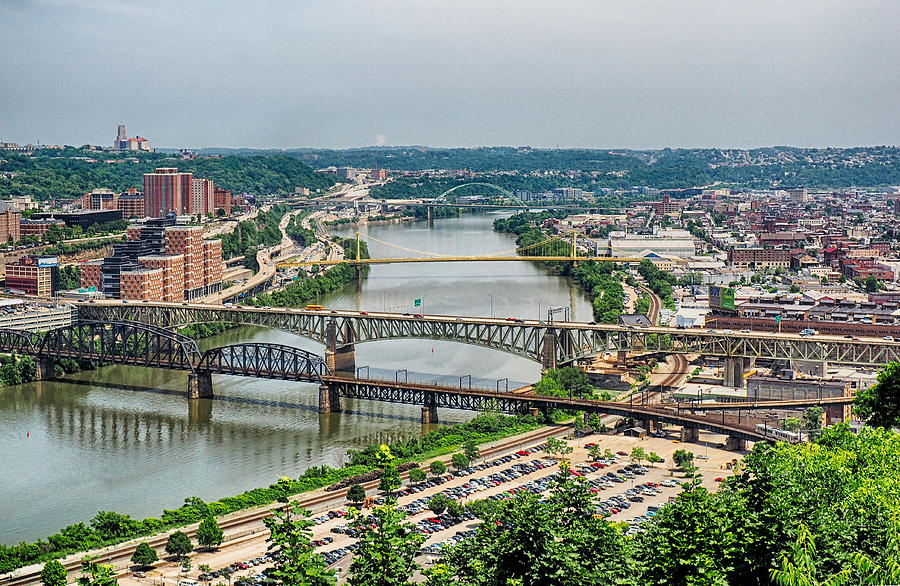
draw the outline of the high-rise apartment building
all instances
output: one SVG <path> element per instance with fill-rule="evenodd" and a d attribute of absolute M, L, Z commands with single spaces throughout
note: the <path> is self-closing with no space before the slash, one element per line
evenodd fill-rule
<path fill-rule="evenodd" d="M 221 240 L 203 240 L 203 227 L 178 225 L 173 214 L 165 218 L 151 219 L 142 224 L 130 225 L 127 230 L 127 242 L 114 245 L 114 255 L 96 264 L 82 263 L 82 287 L 94 286 L 108 296 L 117 298 L 174 302 L 196 299 L 220 290 L 224 268 Z M 155 274 L 140 272 L 153 269 L 161 271 L 160 285 L 157 289 Z"/>
<path fill-rule="evenodd" d="M 215 189 L 213 181 L 193 177 L 192 182 L 191 198 L 188 213 L 193 215 L 198 214 L 204 214 L 214 212 L 214 197 Z"/>
<path fill-rule="evenodd" d="M 163 300 L 164 292 L 164 270 L 159 268 L 138 268 L 120 272 L 120 298 L 130 300 L 152 300 L 156 301 Z"/>
<path fill-rule="evenodd" d="M 155 173 L 146 173 L 143 177 L 145 210 L 146 215 L 153 218 L 161 218 L 172 212 L 179 215 L 189 214 L 192 200 L 192 183 L 193 175 L 189 173 L 179 173 L 176 168 L 157 168 Z"/>
<path fill-rule="evenodd" d="M 0 243 L 6 243 L 12 241 L 18 241 L 20 238 L 20 223 L 21 213 L 18 208 L 4 201 L 0 201 Z"/>
<path fill-rule="evenodd" d="M 203 243 L 203 228 L 199 226 L 175 226 L 165 229 L 165 254 L 183 255 L 184 261 L 185 280 L 184 285 L 185 299 L 195 299 L 204 295 L 204 265 L 205 261 Z"/>

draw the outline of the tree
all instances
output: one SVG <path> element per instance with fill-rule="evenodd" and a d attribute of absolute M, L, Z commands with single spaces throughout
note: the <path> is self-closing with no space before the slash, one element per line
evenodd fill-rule
<path fill-rule="evenodd" d="M 373 509 L 375 529 L 359 514 L 354 519 L 360 534 L 358 541 L 359 547 L 355 553 L 349 572 L 349 585 L 354 586 L 397 586 L 411 584 L 410 578 L 418 567 L 414 560 L 421 545 L 425 540 L 425 535 L 415 530 L 412 525 L 403 522 L 405 515 L 390 504 Z"/>
<path fill-rule="evenodd" d="M 188 557 L 184 557 L 182 560 L 181 567 L 181 572 L 186 573 L 190 572 L 192 566 L 191 559 Z"/>
<path fill-rule="evenodd" d="M 651 465 L 664 462 L 664 459 L 654 452 L 650 452 L 647 455 L 647 460 Z"/>
<path fill-rule="evenodd" d="M 790 418 L 785 418 L 783 421 L 781 426 L 784 430 L 795 433 L 799 432 L 801 428 L 801 419 L 792 417 Z"/>
<path fill-rule="evenodd" d="M 190 553 L 193 549 L 193 545 L 188 535 L 181 531 L 174 531 L 169 537 L 165 547 L 166 554 L 177 557 L 182 557 Z"/>
<path fill-rule="evenodd" d="M 693 464 L 694 457 L 693 453 L 683 449 L 678 449 L 673 454 L 673 460 L 677 468 L 685 474 L 689 474 L 696 470 Z"/>
<path fill-rule="evenodd" d="M 452 516 L 457 518 L 461 516 L 465 512 L 465 508 L 456 501 L 452 499 L 448 499 L 447 508 L 447 513 Z"/>
<path fill-rule="evenodd" d="M 358 484 L 352 484 L 348 490 L 347 495 L 347 500 L 357 505 L 365 501 L 366 496 L 366 490 L 362 485 Z"/>
<path fill-rule="evenodd" d="M 816 551 L 814 540 L 807 527 L 801 521 L 796 542 L 793 546 L 791 553 L 782 553 L 778 570 L 773 567 L 770 571 L 773 582 L 779 586 L 838 586 L 848 583 L 852 577 L 852 570 L 848 567 L 822 581 L 817 578 L 817 570 L 815 564 L 817 560 Z"/>
<path fill-rule="evenodd" d="M 580 412 L 576 414 L 573 425 L 574 432 L 579 435 L 580 435 L 584 432 L 585 428 L 584 414 Z"/>
<path fill-rule="evenodd" d="M 208 515 L 199 525 L 196 535 L 198 544 L 210 549 L 217 549 L 219 545 L 223 542 L 224 536 L 222 529 L 218 525 L 213 515 Z"/>
<path fill-rule="evenodd" d="M 295 512 L 293 503 L 287 503 L 283 507 L 273 510 L 271 516 L 264 519 L 264 523 L 270 531 L 268 550 L 276 555 L 275 569 L 270 574 L 276 583 L 285 586 L 330 586 L 336 583 L 333 570 L 327 570 L 324 559 L 315 552 L 311 543 L 312 527 L 316 524 L 308 518 L 309 512 L 303 508 Z"/>
<path fill-rule="evenodd" d="M 874 427 L 882 427 L 886 429 L 893 427 L 900 426 L 900 362 L 890 362 L 879 372 L 876 383 L 867 389 L 859 389 L 853 404 L 853 412 L 862 420 Z"/>
<path fill-rule="evenodd" d="M 230 566 L 226 566 L 220 570 L 220 574 L 226 579 L 229 585 L 231 584 L 231 581 L 234 571 Z"/>
<path fill-rule="evenodd" d="M 443 475 L 446 471 L 446 466 L 443 461 L 439 460 L 433 460 L 429 465 L 430 472 L 435 476 L 439 476 Z"/>
<path fill-rule="evenodd" d="M 40 577 L 41 581 L 44 586 L 66 586 L 67 582 L 67 571 L 61 562 L 57 560 L 49 560 L 43 567 L 40 573 Z"/>
<path fill-rule="evenodd" d="M 446 509 L 451 499 L 441 493 L 438 493 L 431 497 L 428 502 L 428 508 L 436 515 L 441 515 Z"/>
<path fill-rule="evenodd" d="M 631 452 L 630 458 L 632 462 L 636 462 L 639 466 L 643 460 L 647 459 L 647 455 L 644 449 L 639 446 L 634 446 Z"/>
<path fill-rule="evenodd" d="M 480 451 L 477 442 L 473 438 L 469 438 L 465 440 L 462 446 L 463 452 L 470 461 L 471 462 L 475 462 L 480 455 Z"/>
<path fill-rule="evenodd" d="M 608 448 L 607 447 L 604 451 L 603 455 L 603 459 L 610 460 L 614 459 L 616 458 L 616 454 L 615 454 Z"/>
<path fill-rule="evenodd" d="M 594 444 L 588 448 L 588 452 L 592 460 L 596 461 L 602 459 L 603 455 L 603 450 L 598 444 Z"/>
<path fill-rule="evenodd" d="M 470 463 L 468 457 L 463 453 L 454 453 L 452 456 L 452 464 L 458 471 L 463 469 L 468 468 Z"/>
<path fill-rule="evenodd" d="M 230 566 L 226 566 L 220 570 L 219 569 L 219 573 L 223 575 L 221 576 L 227 580 L 230 585 L 231 583 L 231 578 L 234 574 L 234 569 Z"/>
<path fill-rule="evenodd" d="M 141 542 L 136 548 L 134 553 L 131 558 L 131 562 L 136 565 L 142 567 L 146 567 L 150 566 L 158 560 L 158 555 L 155 549 L 150 546 L 147 542 Z"/>
<path fill-rule="evenodd" d="M 398 472 L 396 466 L 388 466 L 383 470 L 379 485 L 379 490 L 383 492 L 390 497 L 394 490 L 400 487 L 402 483 Z"/>
<path fill-rule="evenodd" d="M 409 470 L 409 480 L 414 483 L 420 483 L 425 481 L 427 477 L 426 472 L 422 469 L 418 467 Z"/>
<path fill-rule="evenodd" d="M 113 586 L 117 584 L 114 567 L 110 564 L 99 564 L 95 561 L 96 557 L 84 556 L 81 561 L 82 576 L 77 579 L 78 586 Z"/>
<path fill-rule="evenodd" d="M 601 429 L 605 430 L 605 426 L 602 422 L 600 415 L 595 412 L 593 412 L 588 415 L 587 423 L 588 425 L 594 433 L 601 433 Z"/>
<path fill-rule="evenodd" d="M 547 438 L 546 445 L 547 443 L 546 451 L 552 455 L 562 456 L 572 452 L 573 448 L 565 441 L 552 436 Z"/>
<path fill-rule="evenodd" d="M 821 434 L 823 425 L 824 413 L 824 409 L 820 406 L 814 406 L 807 408 L 802 417 L 802 428 L 808 431 L 811 440 L 816 440 Z"/>

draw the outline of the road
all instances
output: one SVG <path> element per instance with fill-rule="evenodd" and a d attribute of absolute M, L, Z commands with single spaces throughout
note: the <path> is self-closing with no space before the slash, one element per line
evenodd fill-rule
<path fill-rule="evenodd" d="M 287 235 L 285 230 L 293 215 L 299 213 L 303 210 L 296 210 L 284 215 L 279 224 L 279 228 L 282 234 L 282 239 L 280 243 L 271 247 L 259 250 L 256 257 L 259 268 L 256 274 L 242 283 L 237 284 L 203 299 L 203 303 L 217 304 L 227 299 L 254 288 L 272 278 L 276 272 L 275 264 L 272 260 L 273 256 L 279 255 L 282 251 L 290 249 L 294 244 L 293 240 Z"/>

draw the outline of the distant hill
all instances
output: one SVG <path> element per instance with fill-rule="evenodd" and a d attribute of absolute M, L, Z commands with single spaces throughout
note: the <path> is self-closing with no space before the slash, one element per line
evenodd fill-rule
<path fill-rule="evenodd" d="M 336 182 L 333 176 L 317 172 L 298 158 L 285 156 L 224 156 L 220 158 L 184 160 L 164 153 L 131 154 L 98 152 L 73 148 L 61 150 L 42 150 L 30 155 L 0 150 L 0 197 L 29 195 L 39 200 L 76 198 L 94 188 L 108 188 L 119 191 L 131 187 L 142 188 L 143 174 L 161 166 L 171 166 L 215 182 L 217 186 L 239 193 L 248 193 L 257 195 L 292 192 L 296 186 L 307 187 L 312 190 L 328 188 Z"/>

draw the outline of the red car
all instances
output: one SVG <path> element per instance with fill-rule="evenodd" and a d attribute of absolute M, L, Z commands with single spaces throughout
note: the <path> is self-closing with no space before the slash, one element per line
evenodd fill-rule
<path fill-rule="evenodd" d="M 597 444 L 593 442 L 589 442 L 589 443 L 584 444 L 584 448 L 589 448 L 597 446 Z"/>
<path fill-rule="evenodd" d="M 617 451 L 616 454 L 620 456 L 627 456 L 628 454 L 626 452 L 622 451 Z"/>
<path fill-rule="evenodd" d="M 715 482 L 723 482 L 724 479 L 721 477 L 717 477 L 716 479 L 715 477 Z"/>

